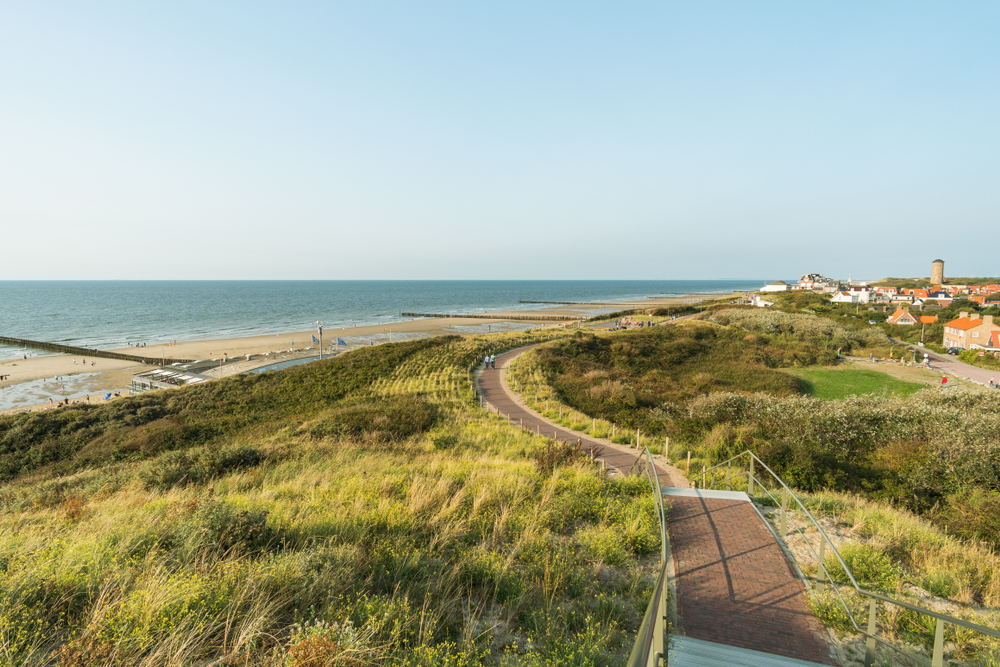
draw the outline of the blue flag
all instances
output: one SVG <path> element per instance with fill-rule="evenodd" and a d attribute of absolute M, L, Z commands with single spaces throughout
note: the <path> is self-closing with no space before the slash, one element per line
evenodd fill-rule
<path fill-rule="evenodd" d="M 338 346 L 341 345 L 347 346 L 347 344 L 342 338 L 338 338 L 337 340 L 337 344 Z"/>
<path fill-rule="evenodd" d="M 317 336 L 312 336 L 312 341 L 315 343 L 319 343 L 320 341 L 315 337 Z"/>

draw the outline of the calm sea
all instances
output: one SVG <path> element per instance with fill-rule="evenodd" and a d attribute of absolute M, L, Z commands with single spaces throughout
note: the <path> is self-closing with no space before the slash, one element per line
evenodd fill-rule
<path fill-rule="evenodd" d="M 320 320 L 329 328 L 397 321 L 401 312 L 453 313 L 538 308 L 518 301 L 605 301 L 667 295 L 752 290 L 765 283 L 759 279 L 734 281 L 0 281 L 0 335 L 72 345 L 88 345 L 103 348 L 124 347 L 128 342 L 142 341 L 152 344 L 175 339 L 179 341 L 234 337 L 309 330 Z M 0 345 L 0 359 L 20 357 L 18 350 Z"/>

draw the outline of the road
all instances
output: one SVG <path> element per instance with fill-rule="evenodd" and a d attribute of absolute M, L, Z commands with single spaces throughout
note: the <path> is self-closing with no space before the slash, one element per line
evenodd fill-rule
<path fill-rule="evenodd" d="M 981 368 L 965 363 L 950 355 L 937 353 L 920 347 L 898 341 L 893 341 L 898 344 L 904 344 L 908 347 L 917 350 L 919 360 L 925 352 L 929 357 L 931 370 L 936 370 L 944 374 L 951 375 L 986 386 L 991 378 L 1000 379 L 1000 373 L 994 370 Z"/>

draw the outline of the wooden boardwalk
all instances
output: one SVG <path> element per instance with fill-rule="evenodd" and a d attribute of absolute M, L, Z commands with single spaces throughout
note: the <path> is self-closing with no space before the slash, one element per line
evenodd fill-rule
<path fill-rule="evenodd" d="M 825 631 L 808 606 L 804 585 L 778 542 L 748 501 L 711 495 L 686 489 L 688 482 L 677 469 L 657 463 L 656 470 L 661 486 L 666 488 L 670 509 L 669 530 L 674 566 L 674 579 L 681 633 L 695 639 L 830 665 L 838 664 L 829 647 Z M 629 470 L 640 454 L 637 450 L 596 439 L 555 424 L 524 405 L 506 383 L 507 364 L 530 347 L 513 350 L 497 357 L 497 369 L 480 370 L 476 385 L 484 400 L 484 408 L 508 418 L 513 424 L 565 442 L 580 443 L 583 448 L 599 447 L 608 467 L 623 473 Z"/>

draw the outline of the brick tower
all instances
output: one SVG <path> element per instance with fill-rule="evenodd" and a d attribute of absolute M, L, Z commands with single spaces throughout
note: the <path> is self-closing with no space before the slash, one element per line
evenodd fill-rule
<path fill-rule="evenodd" d="M 931 281 L 932 285 L 942 285 L 945 283 L 944 272 L 944 260 L 937 259 L 932 262 Z"/>

